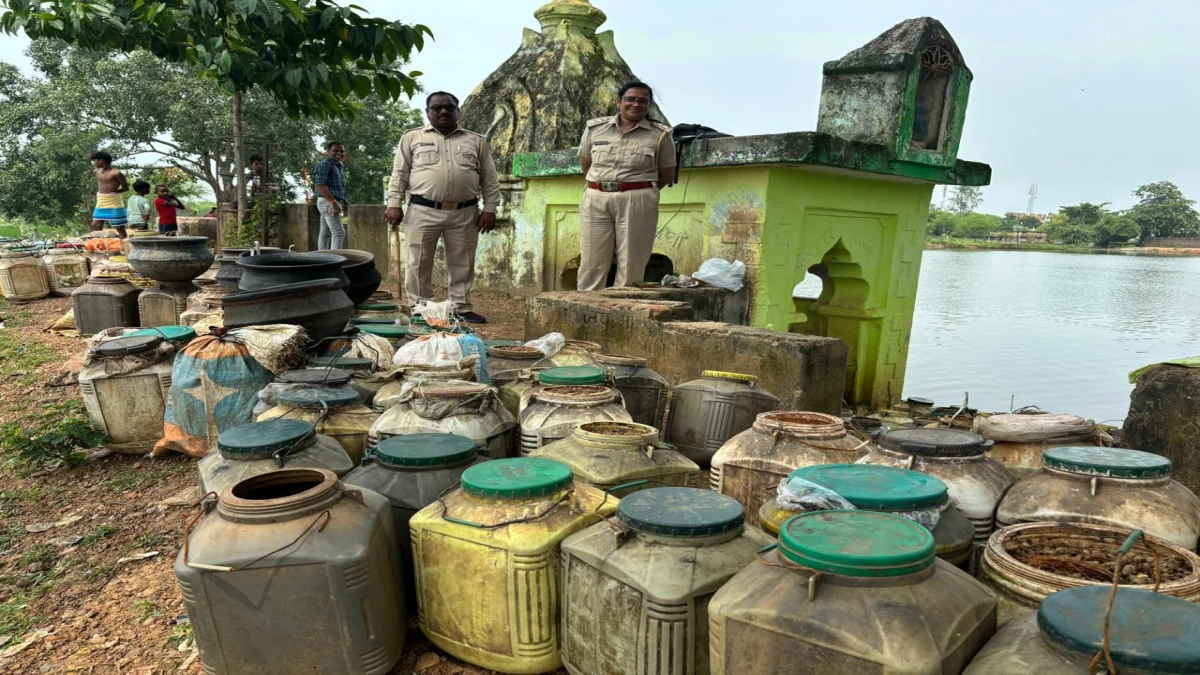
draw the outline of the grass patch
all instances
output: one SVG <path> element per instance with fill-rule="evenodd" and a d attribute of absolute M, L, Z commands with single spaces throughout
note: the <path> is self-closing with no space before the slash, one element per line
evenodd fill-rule
<path fill-rule="evenodd" d="M 6 550 L 16 543 L 17 540 L 25 534 L 24 528 L 18 525 L 14 525 L 0 533 L 0 550 Z"/>
<path fill-rule="evenodd" d="M 109 564 L 102 564 L 85 570 L 82 575 L 85 580 L 93 583 L 106 580 L 112 576 L 116 566 Z"/>
<path fill-rule="evenodd" d="M 0 450 L 4 463 L 22 476 L 42 471 L 77 465 L 87 456 L 82 450 L 95 447 L 107 439 L 103 433 L 92 428 L 81 399 L 72 399 L 65 401 L 42 405 L 42 412 L 28 416 L 24 419 L 0 425 Z M 0 363 L 4 363 L 1 354 Z"/>
<path fill-rule="evenodd" d="M 105 480 L 104 484 L 111 490 L 118 493 L 128 490 L 139 490 L 159 483 L 171 475 L 180 471 L 180 466 L 184 471 L 190 467 L 186 464 L 182 464 L 178 466 L 167 466 L 151 469 L 140 469 L 136 470 L 130 469 L 123 470 Z"/>
<path fill-rule="evenodd" d="M 12 333 L 6 331 L 0 334 L 0 379 L 17 379 L 24 384 L 33 384 L 37 377 L 37 369 L 46 364 L 62 360 L 53 348 L 45 344 L 18 338 Z M 16 325 L 33 314 L 26 312 L 5 313 L 5 321 Z"/>
<path fill-rule="evenodd" d="M 118 532 L 118 528 L 110 526 L 101 526 L 86 534 L 80 541 L 80 545 L 86 546 L 93 544 Z"/>
<path fill-rule="evenodd" d="M 154 533 L 148 533 L 138 536 L 135 540 L 135 547 L 141 549 L 151 550 L 159 548 L 166 540 L 165 535 Z"/>
<path fill-rule="evenodd" d="M 28 601 L 24 595 L 17 595 L 0 605 L 0 635 L 11 635 L 18 639 L 32 627 L 36 620 L 29 612 Z"/>
<path fill-rule="evenodd" d="M 163 617 L 164 615 L 159 609 L 158 605 L 155 601 L 147 599 L 140 599 L 133 602 L 133 608 L 136 622 L 140 624 L 148 619 Z"/>
<path fill-rule="evenodd" d="M 57 549 L 47 544 L 36 544 L 24 553 L 18 562 L 19 565 L 26 566 L 38 563 L 42 563 L 53 564 L 57 558 Z"/>

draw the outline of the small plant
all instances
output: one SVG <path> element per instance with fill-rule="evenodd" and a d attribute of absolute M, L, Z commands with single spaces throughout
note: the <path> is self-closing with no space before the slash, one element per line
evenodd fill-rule
<path fill-rule="evenodd" d="M 105 435 L 91 427 L 81 400 L 72 399 L 65 401 L 43 405 L 41 412 L 21 420 L 0 425 L 0 452 L 4 457 L 6 464 L 14 468 L 19 474 L 26 475 L 39 471 L 74 466 L 82 462 L 85 456 L 83 449 L 93 448 L 108 439 Z M 4 362 L 1 353 L 0 362 Z"/>
<path fill-rule="evenodd" d="M 97 528 L 85 535 L 80 541 L 80 545 L 84 546 L 93 544 L 118 532 L 119 528 L 105 525 Z"/>
<path fill-rule="evenodd" d="M 26 533 L 20 525 L 14 525 L 0 533 L 0 551 L 4 551 L 10 548 L 21 537 Z"/>
<path fill-rule="evenodd" d="M 113 573 L 116 568 L 112 565 L 98 565 L 88 569 L 83 572 L 83 578 L 89 582 L 97 582 L 107 580 Z"/>
<path fill-rule="evenodd" d="M 0 605 L 0 634 L 13 636 L 18 638 L 29 630 L 35 622 L 35 618 L 30 615 L 27 596 L 22 595 L 16 595 Z"/>
<path fill-rule="evenodd" d="M 150 618 L 154 618 L 163 617 L 164 615 L 159 609 L 155 601 L 147 599 L 140 599 L 133 602 L 133 609 L 137 623 L 141 623 Z"/>
<path fill-rule="evenodd" d="M 135 541 L 135 547 L 140 549 L 149 550 L 158 548 L 165 542 L 166 538 L 163 534 L 153 533 L 146 533 L 137 537 Z"/>
<path fill-rule="evenodd" d="M 173 629 L 171 634 L 167 640 L 168 646 L 175 647 L 185 642 L 194 642 L 194 636 L 192 626 L 190 621 L 185 621 L 184 623 L 176 625 Z"/>

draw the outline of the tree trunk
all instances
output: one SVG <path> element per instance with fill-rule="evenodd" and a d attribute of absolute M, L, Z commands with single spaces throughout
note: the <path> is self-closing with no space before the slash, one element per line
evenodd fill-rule
<path fill-rule="evenodd" d="M 237 193 L 237 221 L 239 229 L 245 218 L 247 202 L 244 184 L 245 167 L 243 152 L 244 131 L 243 126 L 243 99 L 241 91 L 235 93 L 233 104 L 234 168 L 234 175 L 233 186 Z"/>

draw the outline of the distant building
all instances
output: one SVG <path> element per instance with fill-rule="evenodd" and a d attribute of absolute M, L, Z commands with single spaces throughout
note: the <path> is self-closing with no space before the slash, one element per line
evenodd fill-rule
<path fill-rule="evenodd" d="M 1040 223 L 1044 224 L 1048 218 L 1050 214 L 1033 214 L 1013 212 L 1005 212 L 1004 217 L 1008 219 L 1018 220 L 1022 218 L 1031 217 L 1037 219 Z"/>

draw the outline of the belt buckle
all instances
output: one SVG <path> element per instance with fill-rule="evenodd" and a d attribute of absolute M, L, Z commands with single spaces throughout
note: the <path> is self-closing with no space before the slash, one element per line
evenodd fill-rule
<path fill-rule="evenodd" d="M 601 182 L 601 191 L 606 192 L 619 192 L 619 182 Z"/>
<path fill-rule="evenodd" d="M 456 205 L 452 203 L 444 202 L 438 202 L 437 205 L 438 210 L 445 211 L 450 211 L 455 210 Z"/>

